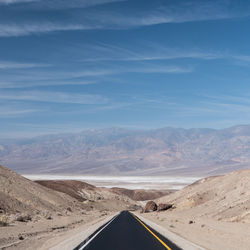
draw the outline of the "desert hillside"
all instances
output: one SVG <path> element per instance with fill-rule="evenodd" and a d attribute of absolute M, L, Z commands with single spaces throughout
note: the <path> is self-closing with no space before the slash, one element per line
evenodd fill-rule
<path fill-rule="evenodd" d="M 77 181 L 42 181 L 39 183 L 29 180 L 1 165 L 0 168 L 0 248 L 21 249 L 39 249 L 41 245 L 51 238 L 53 244 L 55 239 L 71 232 L 71 230 L 80 230 L 80 227 L 85 230 L 89 226 L 102 220 L 107 217 L 112 216 L 119 211 L 123 210 L 140 208 L 137 202 L 122 194 L 117 194 L 106 188 L 99 188 L 83 182 Z"/>
<path fill-rule="evenodd" d="M 168 208 L 164 211 L 156 212 L 142 213 L 143 217 L 147 218 L 154 221 L 158 224 L 179 235 L 207 249 L 232 249 L 230 250 L 240 249 L 249 250 L 250 242 L 250 170 L 234 171 L 228 175 L 210 177 L 200 180 L 186 187 L 181 190 L 169 195 L 155 200 L 157 206 L 151 201 L 151 205 L 155 210 L 161 208 Z M 147 209 L 151 209 L 148 204 Z"/>
<path fill-rule="evenodd" d="M 55 190 L 59 192 L 65 193 L 81 202 L 81 201 L 85 201 L 89 199 L 91 197 L 85 197 L 83 191 L 87 192 L 88 190 L 88 193 L 95 190 L 96 188 L 95 186 L 88 184 L 84 182 L 73 180 L 63 181 L 65 180 L 52 180 L 50 181 L 42 180 L 40 181 L 34 181 L 37 183 L 50 189 Z"/>
<path fill-rule="evenodd" d="M 206 178 L 196 182 L 186 187 L 182 190 L 165 197 L 160 198 L 157 202 L 168 202 L 173 203 L 177 210 L 190 210 L 196 216 L 205 216 L 213 218 L 217 220 L 237 222 L 239 221 L 243 222 L 250 223 L 250 170 L 239 171 L 233 172 L 224 176 L 218 176 Z"/>
<path fill-rule="evenodd" d="M 86 209 L 93 209 L 114 211 L 119 210 L 127 209 L 132 209 L 136 207 L 139 209 L 141 205 L 140 201 L 155 199 L 169 194 L 174 192 L 172 189 L 171 191 L 165 190 L 144 190 L 138 189 L 134 190 L 122 188 L 110 188 L 96 187 L 87 183 L 81 181 L 69 180 L 40 180 L 35 182 L 53 190 L 67 194 L 72 197 L 84 204 Z"/>
<path fill-rule="evenodd" d="M 31 181 L 8 169 L 0 165 L 0 210 L 4 213 L 23 213 L 36 214 L 40 213 L 44 214 L 54 212 L 59 212 L 66 211 L 66 209 L 70 207 L 72 210 L 76 209 L 80 209 L 81 205 L 76 202 L 76 200 L 69 196 L 62 193 L 56 192 Z"/>
<path fill-rule="evenodd" d="M 69 180 L 43 180 L 41 181 L 36 181 L 36 183 L 56 191 L 64 193 L 72 197 L 81 202 L 85 205 L 85 209 L 92 210 L 98 209 L 96 210 L 118 211 L 131 208 L 135 205 L 137 205 L 136 201 L 130 197 L 125 194 L 121 193 L 115 193 L 111 190 L 113 189 L 97 187 L 81 181 Z"/>
<path fill-rule="evenodd" d="M 46 181 L 38 181 L 34 182 L 25 178 L 18 174 L 0 165 L 0 209 L 3 213 L 10 214 L 20 213 L 39 214 L 45 214 L 55 212 L 61 212 L 71 210 L 75 211 L 86 210 L 95 210 L 118 211 L 126 209 L 137 203 L 127 195 L 120 193 L 118 194 L 107 188 L 99 188 L 84 182 L 72 180 Z"/>

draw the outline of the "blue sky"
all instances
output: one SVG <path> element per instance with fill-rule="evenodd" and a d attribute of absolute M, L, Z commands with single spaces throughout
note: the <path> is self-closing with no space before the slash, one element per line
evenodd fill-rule
<path fill-rule="evenodd" d="M 124 127 L 133 128 L 155 128 L 168 126 L 189 128 L 194 127 L 203 127 L 222 128 L 240 124 L 250 123 L 250 1 L 210 0 L 194 1 L 184 0 L 87 0 L 0 0 L 0 137 L 18 137 L 60 132 L 78 131 L 88 128 Z"/>

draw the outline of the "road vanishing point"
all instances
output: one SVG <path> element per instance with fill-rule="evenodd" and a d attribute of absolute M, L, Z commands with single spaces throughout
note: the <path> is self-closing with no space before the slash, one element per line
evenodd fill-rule
<path fill-rule="evenodd" d="M 178 250 L 182 249 L 147 225 L 136 216 L 127 211 L 122 211 L 121 213 L 114 217 L 108 222 L 91 235 L 88 239 L 84 240 L 81 244 L 77 246 L 74 250 L 139 250 Z"/>

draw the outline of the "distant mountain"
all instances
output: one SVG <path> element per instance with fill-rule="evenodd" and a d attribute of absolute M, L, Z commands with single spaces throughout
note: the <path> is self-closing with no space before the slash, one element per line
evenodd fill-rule
<path fill-rule="evenodd" d="M 81 174 L 132 175 L 211 175 L 225 173 L 234 170 L 246 168 L 250 166 L 250 125 L 243 125 L 220 130 L 210 129 L 194 129 L 166 128 L 151 130 L 132 130 L 116 128 L 97 130 L 86 130 L 80 133 L 49 135 L 37 137 L 30 139 L 8 140 L 0 141 L 0 163 L 10 167 L 20 173 L 40 173 Z"/>

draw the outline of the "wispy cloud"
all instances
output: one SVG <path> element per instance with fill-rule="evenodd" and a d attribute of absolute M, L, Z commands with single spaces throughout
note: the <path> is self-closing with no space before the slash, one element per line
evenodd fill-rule
<path fill-rule="evenodd" d="M 82 85 L 93 84 L 97 82 L 96 80 L 56 80 L 50 79 L 44 80 L 40 80 L 35 77 L 32 78 L 34 79 L 24 80 L 19 78 L 16 80 L 15 78 L 12 82 L 11 80 L 7 81 L 0 81 L 0 89 L 5 89 L 24 88 L 37 87 L 56 86 L 75 85 Z"/>
<path fill-rule="evenodd" d="M 78 7 L 76 8 L 81 8 L 93 6 L 106 4 L 109 3 L 125 1 L 126 0 L 90 0 L 92 1 L 86 0 L 70 0 L 72 1 L 64 0 L 0 0 L 0 4 L 9 5 L 13 4 L 26 3 L 32 3 L 31 7 L 35 7 L 41 9 L 56 9 L 73 8 Z"/>
<path fill-rule="evenodd" d="M 128 70 L 128 72 L 141 73 L 158 73 L 167 74 L 184 73 L 189 73 L 193 71 L 193 69 L 192 67 L 188 67 L 170 66 L 159 66 L 155 65 L 151 67 L 140 67 Z"/>
<path fill-rule="evenodd" d="M 25 3 L 36 2 L 40 0 L 0 0 L 0 5 L 3 4 L 4 5 L 8 5 L 20 3 Z"/>
<path fill-rule="evenodd" d="M 102 96 L 98 95 L 85 94 L 67 93 L 59 92 L 37 91 L 20 91 L 16 92 L 2 91 L 0 94 L 0 99 L 2 100 L 13 101 L 27 101 L 40 102 L 61 103 L 82 104 L 92 104 L 96 105 L 100 104 L 104 104 L 108 102 L 108 99 Z"/>
<path fill-rule="evenodd" d="M 224 95 L 226 94 L 222 95 L 205 96 L 209 101 L 210 99 L 210 103 L 214 103 L 216 105 L 220 105 L 226 107 L 231 107 L 231 105 L 236 107 L 240 107 L 244 106 L 244 107 L 246 106 L 250 108 L 249 106 L 250 102 L 250 95 L 244 94 L 246 95 Z"/>
<path fill-rule="evenodd" d="M 137 48 L 127 48 L 119 46 L 109 44 L 91 45 L 85 46 L 82 48 L 90 54 L 84 59 L 79 60 L 82 61 L 88 62 L 109 61 L 155 61 L 177 59 L 189 58 L 195 59 L 210 60 L 222 58 L 227 57 L 224 53 L 213 51 L 203 51 L 199 49 L 191 48 L 188 50 L 183 50 L 176 48 L 170 48 L 159 44 L 147 43 L 147 44 L 143 43 L 141 44 L 137 44 Z"/>
<path fill-rule="evenodd" d="M 1 61 L 0 62 L 0 69 L 26 69 L 42 67 L 47 67 L 51 65 L 45 64 L 28 63 L 11 62 Z"/>
<path fill-rule="evenodd" d="M 1 105 L 0 110 L 0 117 L 3 118 L 13 117 L 27 115 L 40 111 L 42 111 L 37 109 L 31 108 L 27 108 L 17 107 L 13 106 Z"/>
<path fill-rule="evenodd" d="M 54 9 L 59 9 L 78 8 L 84 8 L 93 6 L 102 5 L 118 2 L 122 2 L 127 0 L 90 0 L 92 1 L 86 0 L 70 0 L 72 1 L 66 0 L 40 0 L 36 5 L 32 5 L 39 8 Z"/>
<path fill-rule="evenodd" d="M 6 37 L 25 36 L 34 34 L 51 33 L 49 32 L 64 31 L 68 31 L 85 30 L 98 29 L 102 27 L 98 26 L 99 25 L 94 26 L 90 26 L 82 24 L 73 24 L 59 23 L 45 22 L 38 24 L 40 23 L 32 23 L 17 24 L 13 23 L 5 24 L 0 24 L 0 37 Z"/>
<path fill-rule="evenodd" d="M 34 20 L 24 20 L 20 23 L 12 20 L 5 20 L 0 26 L 0 36 L 4 37 L 19 36 L 23 36 L 61 31 L 73 31 L 107 29 L 128 29 L 146 26 L 159 25 L 157 24 L 180 23 L 213 20 L 239 18 L 250 16 L 250 10 L 247 10 L 243 13 L 239 13 L 230 9 L 228 4 L 224 1 L 199 1 L 199 3 L 190 1 L 188 2 L 184 1 L 175 6 L 167 5 L 163 7 L 155 6 L 152 10 L 151 8 L 146 10 L 143 8 L 136 13 L 128 9 L 121 11 L 111 10 L 111 11 L 95 9 L 88 10 L 84 10 L 85 7 L 123 1 L 124 0 L 95 0 L 91 1 L 83 0 L 75 0 L 71 1 L 63 0 L 42 1 L 22 0 L 3 0 L 2 3 L 6 4 L 26 2 L 30 2 L 29 5 L 39 6 L 36 8 L 40 11 L 43 7 L 57 9 L 63 8 L 67 9 L 72 7 L 77 9 L 74 15 L 71 14 L 66 23 L 64 19 L 60 19 L 60 15 L 49 22 L 47 16 L 38 22 Z M 78 11 L 79 8 L 83 8 L 83 12 Z"/>
<path fill-rule="evenodd" d="M 101 20 L 103 24 L 107 27 L 117 29 L 123 29 L 146 26 L 150 26 L 162 24 L 181 23 L 193 22 L 202 21 L 219 20 L 239 18 L 248 17 L 250 14 L 250 9 L 246 8 L 244 12 L 240 11 L 241 12 L 237 11 L 237 8 L 233 9 L 231 8 L 230 1 L 224 1 L 217 0 L 213 1 L 177 1 L 179 2 L 173 1 L 173 4 L 169 2 L 160 6 L 151 6 L 147 9 L 143 8 L 134 15 L 133 12 L 126 12 L 126 9 L 123 13 L 117 12 L 109 12 L 93 13 L 91 19 L 92 20 Z"/>
<path fill-rule="evenodd" d="M 236 55 L 232 56 L 232 57 L 238 60 L 243 61 L 250 62 L 250 55 Z"/>
<path fill-rule="evenodd" d="M 103 68 L 95 69 L 89 69 L 84 70 L 70 71 L 54 69 L 54 70 L 50 68 L 49 70 L 44 69 L 38 70 L 34 69 L 30 70 L 27 65 L 27 69 L 21 69 L 21 73 L 19 70 L 16 73 L 15 68 L 12 69 L 14 73 L 8 72 L 8 74 L 2 74 L 0 81 L 0 89 L 8 89 L 33 87 L 46 86 L 78 85 L 94 84 L 103 82 L 104 77 L 113 76 L 129 73 L 148 74 L 154 73 L 167 74 L 182 74 L 189 73 L 194 71 L 194 67 L 190 66 L 166 65 L 160 65 L 148 64 L 144 64 L 134 65 L 125 65 L 121 66 L 108 65 Z M 0 69 L 1 71 L 1 64 Z"/>

